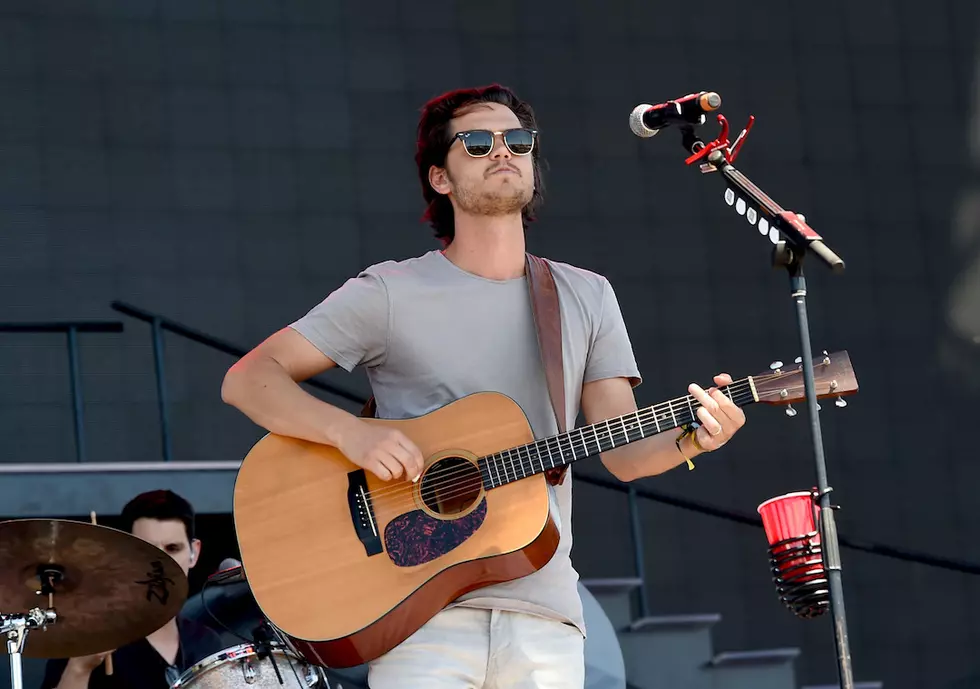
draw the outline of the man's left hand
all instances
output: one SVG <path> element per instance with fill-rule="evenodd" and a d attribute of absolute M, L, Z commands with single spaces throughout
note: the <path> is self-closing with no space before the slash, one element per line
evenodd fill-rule
<path fill-rule="evenodd" d="M 709 452 L 719 449 L 745 424 L 745 414 L 727 395 L 717 388 L 733 383 L 731 376 L 725 373 L 714 376 L 713 380 L 717 387 L 713 387 L 706 391 L 695 383 L 690 384 L 688 390 L 702 405 L 697 411 L 697 417 L 701 424 L 695 432 L 696 440 L 705 451 Z"/>

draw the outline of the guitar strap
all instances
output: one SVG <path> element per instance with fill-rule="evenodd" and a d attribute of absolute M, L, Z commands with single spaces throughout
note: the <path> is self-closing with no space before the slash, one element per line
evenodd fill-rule
<path fill-rule="evenodd" d="M 566 416 L 561 315 L 557 289 L 550 266 L 546 260 L 528 253 L 526 257 L 526 271 L 534 320 L 548 388 L 559 431 L 566 432 Z M 546 479 L 553 485 L 561 484 L 569 466 L 564 465 L 545 471 Z"/>
<path fill-rule="evenodd" d="M 559 431 L 566 432 L 565 399 L 561 316 L 557 289 L 550 266 L 545 259 L 526 253 L 526 272 L 533 315 L 548 388 Z M 568 465 L 546 470 L 545 475 L 551 485 L 559 485 L 564 479 Z M 372 395 L 361 411 L 361 417 L 375 417 L 377 410 L 375 399 Z"/>

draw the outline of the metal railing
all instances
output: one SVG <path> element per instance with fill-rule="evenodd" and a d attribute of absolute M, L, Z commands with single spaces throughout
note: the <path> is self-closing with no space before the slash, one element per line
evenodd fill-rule
<path fill-rule="evenodd" d="M 116 311 L 149 324 L 151 329 L 164 463 L 172 460 L 167 390 L 164 363 L 164 333 L 169 332 L 232 356 L 241 357 L 247 352 L 246 348 L 212 336 L 157 314 L 123 302 L 115 301 L 110 305 Z M 763 528 L 759 516 L 738 512 L 632 485 L 579 473 L 574 480 L 627 495 L 635 571 L 638 578 L 645 583 L 643 537 L 638 500 L 643 499 L 748 526 Z M 0 324 L 0 332 L 64 332 L 68 334 L 69 356 L 79 462 L 84 461 L 84 449 L 81 408 L 81 392 L 77 358 L 77 334 L 81 332 L 122 332 L 122 322 L 70 322 L 66 323 Z M 980 576 L 980 564 L 930 554 L 868 541 L 863 541 L 840 535 L 839 542 L 842 547 L 890 558 Z M 339 386 L 312 379 L 302 383 L 362 406 L 366 401 L 363 396 Z M 639 586 L 637 591 L 639 615 L 649 616 L 649 607 L 645 586 Z"/>
<path fill-rule="evenodd" d="M 645 580 L 643 564 L 642 531 L 638 504 L 640 498 L 749 526 L 763 528 L 760 517 L 730 510 L 644 488 L 578 473 L 575 480 L 628 495 L 636 574 L 641 580 Z M 243 356 L 248 350 L 140 308 L 115 300 L 110 306 L 115 310 L 153 325 L 155 347 L 163 329 L 169 331 L 209 347 L 237 357 Z M 840 545 L 853 549 L 892 558 L 980 576 L 980 564 L 936 556 L 868 541 L 863 541 L 839 536 Z M 310 379 L 305 383 L 341 398 L 362 405 L 367 401 L 363 396 L 342 387 Z M 646 612 L 645 598 L 641 597 L 641 611 Z M 164 382 L 158 379 L 158 385 L 164 390 Z M 162 372 L 162 364 L 157 369 Z"/>
<path fill-rule="evenodd" d="M 158 397 L 158 405 L 163 456 L 164 461 L 172 461 L 172 445 L 170 435 L 170 427 L 168 397 L 164 367 L 164 331 L 168 331 L 221 352 L 237 357 L 243 356 L 247 350 L 239 346 L 204 333 L 162 316 L 120 301 L 113 301 L 110 307 L 119 312 L 150 324 L 153 349 L 153 355 Z M 350 401 L 365 403 L 360 396 L 341 388 L 316 381 L 307 381 L 313 386 Z"/>
<path fill-rule="evenodd" d="M 57 322 L 17 323 L 0 323 L 0 333 L 58 333 L 67 335 L 67 345 L 74 434 L 76 454 L 76 461 L 83 462 L 87 459 L 84 426 L 84 399 L 78 353 L 78 336 L 82 333 L 119 333 L 123 331 L 123 323 L 119 321 L 55 321 Z"/>

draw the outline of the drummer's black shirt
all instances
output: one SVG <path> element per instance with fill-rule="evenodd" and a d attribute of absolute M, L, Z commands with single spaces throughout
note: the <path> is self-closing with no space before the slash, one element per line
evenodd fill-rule
<path fill-rule="evenodd" d="M 113 651 L 113 676 L 106 676 L 104 663 L 92 672 L 88 685 L 89 689 L 168 689 L 181 674 L 195 664 L 224 649 L 221 637 L 212 629 L 197 622 L 178 617 L 179 648 L 174 666 L 170 665 L 145 638 Z M 67 659 L 48 660 L 40 689 L 55 689 L 67 664 Z"/>

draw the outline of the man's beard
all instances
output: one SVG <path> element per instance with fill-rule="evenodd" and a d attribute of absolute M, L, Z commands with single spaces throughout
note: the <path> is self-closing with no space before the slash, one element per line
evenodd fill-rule
<path fill-rule="evenodd" d="M 532 200 L 533 190 L 519 185 L 503 185 L 495 190 L 478 189 L 462 184 L 456 184 L 453 189 L 453 194 L 459 208 L 469 214 L 474 215 L 500 216 L 521 212 L 526 205 Z"/>

